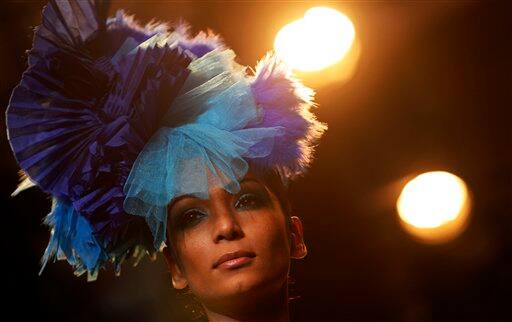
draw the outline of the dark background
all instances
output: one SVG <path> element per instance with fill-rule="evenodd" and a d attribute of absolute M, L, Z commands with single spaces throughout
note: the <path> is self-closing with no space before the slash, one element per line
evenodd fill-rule
<path fill-rule="evenodd" d="M 296 182 L 291 189 L 292 202 L 298 215 L 303 218 L 309 254 L 303 261 L 293 262 L 294 294 L 301 297 L 291 303 L 292 321 L 512 321 L 512 132 L 511 128 L 512 88 L 512 7 L 506 3 L 454 2 L 310 2 L 264 1 L 212 2 L 116 1 L 111 12 L 122 7 L 146 23 L 151 17 L 172 21 L 182 16 L 193 25 L 195 32 L 209 27 L 223 36 L 227 44 L 236 51 L 240 63 L 252 66 L 272 45 L 275 33 L 285 24 L 300 17 L 307 8 L 321 3 L 345 12 L 354 22 L 361 49 L 358 66 L 352 78 L 344 83 L 330 83 L 317 87 L 318 117 L 330 126 L 317 151 L 317 158 L 308 176 Z M 17 168 L 4 134 L 1 139 L 3 240 L 4 294 L 7 298 L 5 316 L 13 313 L 17 320 L 32 314 L 37 321 L 184 321 L 189 315 L 174 293 L 161 257 L 155 263 L 146 259 L 135 269 L 126 263 L 121 277 L 115 277 L 112 271 L 102 271 L 94 284 L 73 276 L 71 267 L 65 262 L 49 264 L 42 276 L 38 277 L 39 261 L 49 237 L 48 229 L 40 223 L 50 208 L 50 199 L 37 189 L 32 189 L 15 198 L 8 197 L 17 185 Z M 418 243 L 401 229 L 394 206 L 397 194 L 395 183 L 410 175 L 433 170 L 445 170 L 464 178 L 474 196 L 470 224 L 464 233 L 452 242 L 435 246 Z M 0 103 L 5 109 L 11 92 L 26 67 L 25 51 L 31 47 L 32 28 L 40 23 L 40 13 L 45 1 L 3 1 L 0 10 Z"/>

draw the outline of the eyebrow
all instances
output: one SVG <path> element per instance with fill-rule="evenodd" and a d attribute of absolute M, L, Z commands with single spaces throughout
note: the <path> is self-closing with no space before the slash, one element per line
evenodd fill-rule
<path fill-rule="evenodd" d="M 174 199 L 168 206 L 168 210 L 172 209 L 173 205 L 174 205 L 181 200 L 189 198 L 197 198 L 197 197 L 191 194 L 185 194 L 175 198 Z M 240 185 L 245 184 L 243 183 L 253 182 L 262 185 L 262 183 L 258 180 L 252 177 L 247 177 L 240 181 Z"/>
<path fill-rule="evenodd" d="M 240 183 L 241 184 L 249 182 L 251 182 L 251 181 L 259 184 L 263 184 L 260 181 L 252 177 L 246 177 L 248 178 L 244 178 Z"/>

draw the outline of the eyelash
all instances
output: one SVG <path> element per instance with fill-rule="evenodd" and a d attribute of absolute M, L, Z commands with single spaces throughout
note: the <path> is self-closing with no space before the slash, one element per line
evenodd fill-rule
<path fill-rule="evenodd" d="M 264 205 L 264 200 L 258 194 L 252 193 L 245 193 L 247 194 L 243 194 L 236 202 L 234 207 L 238 209 L 240 204 L 246 202 L 251 201 L 254 203 L 253 204 L 248 206 L 246 205 L 240 208 L 244 209 L 242 210 L 257 209 Z M 255 201 L 256 204 L 254 204 Z"/>
<path fill-rule="evenodd" d="M 235 208 L 243 211 L 257 209 L 264 207 L 266 204 L 266 199 L 257 193 L 244 193 L 235 203 Z M 180 228 L 187 228 L 193 226 L 199 222 L 203 216 L 207 216 L 204 212 L 194 208 L 184 211 L 179 217 L 178 224 Z M 199 214 L 199 216 L 189 217 L 194 214 Z M 251 204 L 247 205 L 248 202 L 251 202 Z"/>
<path fill-rule="evenodd" d="M 196 209 L 189 209 L 182 213 L 179 217 L 178 224 L 180 228 L 185 228 L 193 225 L 199 221 L 201 219 L 198 217 L 202 217 L 207 215 L 203 212 Z M 194 216 L 193 218 L 189 218 L 191 214 L 199 214 L 199 216 Z"/>

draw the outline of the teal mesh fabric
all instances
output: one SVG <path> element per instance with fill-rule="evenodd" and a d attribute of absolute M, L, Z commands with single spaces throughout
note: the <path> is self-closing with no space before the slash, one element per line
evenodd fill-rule
<path fill-rule="evenodd" d="M 160 249 L 164 245 L 167 219 L 167 206 L 174 198 L 186 194 L 207 200 L 209 186 L 219 186 L 231 193 L 236 193 L 240 190 L 239 182 L 246 174 L 248 170 L 247 159 L 266 157 L 272 152 L 275 137 L 284 135 L 284 128 L 279 126 L 266 128 L 246 127 L 261 121 L 263 111 L 256 106 L 245 73 L 245 69 L 234 62 L 234 53 L 230 50 L 216 49 L 192 62 L 189 66 L 191 73 L 180 94 L 170 107 L 162 122 L 162 126 L 146 145 L 133 166 L 124 188 L 126 195 L 124 206 L 125 212 L 144 217 L 153 233 L 155 248 Z"/>

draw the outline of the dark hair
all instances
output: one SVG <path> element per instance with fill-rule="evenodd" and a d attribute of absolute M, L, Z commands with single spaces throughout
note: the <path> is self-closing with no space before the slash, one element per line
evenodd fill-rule
<path fill-rule="evenodd" d="M 293 212 L 291 203 L 289 198 L 288 191 L 288 186 L 284 184 L 280 175 L 276 170 L 270 170 L 272 171 L 260 172 L 262 173 L 256 172 L 261 178 L 267 186 L 275 195 L 278 200 L 286 220 L 287 231 L 290 232 L 291 228 L 291 217 Z"/>

